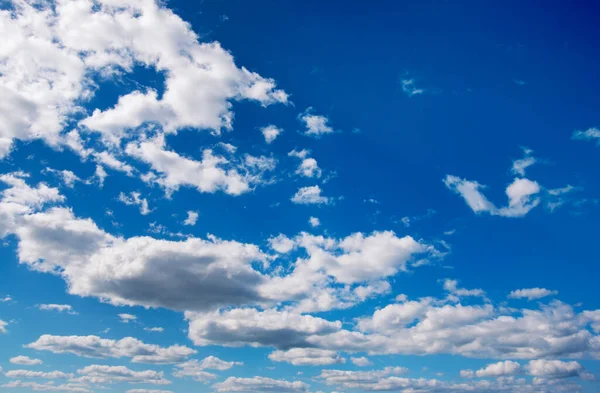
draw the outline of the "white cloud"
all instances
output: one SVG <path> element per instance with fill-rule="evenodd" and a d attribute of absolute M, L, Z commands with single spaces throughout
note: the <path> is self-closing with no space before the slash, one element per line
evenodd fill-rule
<path fill-rule="evenodd" d="M 321 225 L 319 218 L 311 216 L 309 219 L 309 223 L 313 228 Z"/>
<path fill-rule="evenodd" d="M 283 131 L 283 130 L 273 125 L 269 125 L 260 129 L 264 137 L 267 144 L 269 144 L 273 142 Z"/>
<path fill-rule="evenodd" d="M 277 380 L 269 378 L 256 376 L 251 378 L 247 378 L 229 377 L 223 382 L 213 385 L 213 388 L 218 392 L 233 392 L 256 393 L 268 393 L 272 392 L 285 393 L 290 393 L 307 392 L 309 387 L 306 383 L 298 381 L 293 382 L 282 380 Z"/>
<path fill-rule="evenodd" d="M 293 250 L 296 246 L 295 241 L 282 234 L 277 235 L 279 236 L 268 238 L 269 245 L 273 250 L 281 254 L 286 254 Z"/>
<path fill-rule="evenodd" d="M 145 389 L 129 389 L 131 390 L 127 390 L 126 393 L 174 393 L 171 391 L 165 390 Z"/>
<path fill-rule="evenodd" d="M 484 187 L 476 182 L 459 178 L 455 176 L 447 175 L 443 182 L 449 189 L 462 196 L 465 201 L 472 210 L 476 213 L 486 212 L 493 215 L 498 215 L 506 217 L 522 217 L 539 204 L 540 199 L 534 196 L 540 192 L 540 188 L 539 184 L 528 179 L 520 178 L 515 178 L 513 182 L 505 189 L 509 200 L 508 207 L 498 208 L 488 200 L 479 190 Z"/>
<path fill-rule="evenodd" d="M 98 384 L 109 384 L 121 382 L 150 384 L 163 385 L 172 383 L 164 377 L 164 373 L 152 370 L 136 371 L 131 370 L 124 366 L 90 365 L 78 370 L 79 377 L 74 380 L 78 382 Z"/>
<path fill-rule="evenodd" d="M 160 333 L 164 332 L 164 328 L 160 327 L 147 327 L 143 330 L 150 332 L 156 332 Z"/>
<path fill-rule="evenodd" d="M 184 225 L 190 226 L 194 226 L 196 223 L 199 216 L 198 212 L 189 210 L 191 211 L 187 211 L 187 217 L 184 222 Z"/>
<path fill-rule="evenodd" d="M 485 292 L 481 289 L 466 289 L 458 287 L 458 280 L 446 279 L 443 282 L 443 286 L 445 290 L 449 292 L 453 295 L 459 297 L 480 297 L 485 298 Z"/>
<path fill-rule="evenodd" d="M 308 315 L 302 315 L 293 312 L 270 310 L 261 311 L 254 309 L 246 308 L 219 311 L 205 314 L 195 313 L 185 313 L 189 323 L 188 337 L 198 346 L 216 345 L 231 346 L 235 347 L 248 345 L 259 346 L 272 346 L 283 349 L 307 346 L 307 338 L 313 335 L 325 335 L 337 331 L 341 328 L 341 322 L 332 322 Z"/>
<path fill-rule="evenodd" d="M 508 297 L 514 299 L 526 298 L 529 300 L 533 300 L 538 299 L 549 296 L 558 294 L 557 291 L 550 290 L 543 288 L 525 288 L 527 289 L 522 289 L 511 291 Z"/>
<path fill-rule="evenodd" d="M 584 131 L 578 130 L 580 131 L 575 131 L 572 136 L 572 139 L 577 140 L 593 141 L 595 140 L 599 145 L 600 143 L 600 131 L 597 127 L 593 127 Z"/>
<path fill-rule="evenodd" d="M 329 120 L 327 117 L 320 115 L 316 115 L 312 114 L 314 108 L 308 107 L 305 112 L 300 114 L 298 117 L 305 125 L 306 127 L 304 134 L 308 136 L 319 137 L 323 135 L 329 134 L 334 132 L 333 128 L 332 128 L 327 124 Z"/>
<path fill-rule="evenodd" d="M 6 325 L 7 327 L 8 323 L 2 320 L 0 320 L 0 334 L 6 334 L 7 332 Z"/>
<path fill-rule="evenodd" d="M 487 365 L 486 367 L 478 370 L 475 373 L 477 377 L 496 377 L 513 375 L 518 373 L 521 371 L 521 367 L 519 363 L 513 361 L 507 360 Z"/>
<path fill-rule="evenodd" d="M 418 95 L 425 93 L 425 89 L 415 87 L 415 80 L 412 78 L 405 78 L 400 80 L 400 83 L 403 91 L 406 95 L 410 97 Z"/>
<path fill-rule="evenodd" d="M 49 311 L 68 312 L 66 313 L 74 315 L 78 314 L 73 309 L 71 305 L 61 304 L 41 304 L 37 306 L 40 310 Z"/>
<path fill-rule="evenodd" d="M 190 377 L 199 382 L 207 382 L 216 379 L 216 375 L 203 370 L 209 369 L 221 371 L 227 370 L 235 366 L 242 366 L 244 362 L 225 361 L 213 356 L 209 356 L 201 361 L 195 359 L 176 365 L 173 375 L 180 378 Z"/>
<path fill-rule="evenodd" d="M 368 358 L 364 357 L 351 357 L 350 359 L 353 364 L 360 367 L 366 367 L 372 365 L 372 363 Z"/>
<path fill-rule="evenodd" d="M 328 385 L 333 385 L 351 389 L 362 388 L 367 388 L 371 385 L 375 385 L 376 384 L 387 376 L 392 375 L 400 375 L 408 372 L 408 369 L 403 367 L 387 367 L 381 370 L 359 371 L 331 370 L 322 370 L 318 378 L 323 380 Z"/>
<path fill-rule="evenodd" d="M 120 313 L 122 314 L 118 314 L 118 316 L 120 319 L 122 323 L 128 323 L 132 321 L 136 321 L 137 319 L 138 318 L 134 315 L 125 313 Z"/>
<path fill-rule="evenodd" d="M 131 192 L 128 196 L 122 192 L 119 195 L 118 200 L 123 203 L 130 206 L 132 205 L 139 206 L 140 214 L 147 215 L 153 211 L 149 208 L 148 202 L 146 198 L 141 198 L 141 194 L 138 192 Z"/>
<path fill-rule="evenodd" d="M 20 355 L 22 356 L 18 356 L 11 358 L 10 359 L 10 363 L 20 365 L 27 365 L 29 366 L 43 364 L 42 360 L 28 357 L 29 356 L 24 356 Z"/>
<path fill-rule="evenodd" d="M 73 378 L 73 374 L 68 374 L 61 371 L 53 371 L 47 372 L 27 370 L 10 370 L 4 373 L 8 378 L 32 378 L 55 379 L 69 379 Z"/>
<path fill-rule="evenodd" d="M 1 385 L 0 386 L 2 387 L 11 389 L 16 388 L 23 388 L 30 389 L 34 391 L 51 391 L 62 392 L 85 393 L 92 393 L 88 386 L 77 383 L 57 384 L 53 381 L 49 381 L 45 383 L 41 384 L 36 382 L 24 382 L 17 380 Z"/>
<path fill-rule="evenodd" d="M 84 357 L 95 358 L 117 358 L 126 357 L 131 358 L 131 362 L 142 363 L 153 363 L 157 364 L 181 362 L 190 356 L 196 353 L 196 351 L 187 347 L 179 345 L 175 345 L 168 347 L 161 347 L 157 345 L 147 344 L 133 337 L 127 337 L 120 340 L 105 339 L 95 336 L 57 336 L 45 334 L 41 336 L 38 340 L 25 346 L 27 348 L 43 351 L 48 351 L 59 354 L 69 353 Z"/>
<path fill-rule="evenodd" d="M 594 377 L 588 372 L 576 361 L 571 361 L 567 362 L 558 360 L 550 360 L 540 359 L 538 360 L 531 360 L 526 367 L 526 368 L 531 375 L 540 378 L 544 378 L 559 379 L 579 376 L 580 377 L 586 379 L 593 379 Z"/>
<path fill-rule="evenodd" d="M 143 87 L 120 98 L 114 107 L 103 111 L 97 110 L 79 123 L 91 131 L 100 133 L 106 143 L 117 144 L 127 131 L 148 122 L 155 122 L 171 133 L 185 127 L 211 130 L 215 133 L 232 128 L 231 100 L 249 99 L 265 106 L 275 103 L 287 103 L 287 93 L 277 89 L 274 81 L 235 65 L 232 55 L 217 43 L 200 43 L 188 24 L 162 5 L 152 1 L 122 3 L 118 8 L 109 0 L 94 3 L 88 1 L 35 5 L 20 1 L 10 12 L 6 10 L 0 14 L 3 37 L 9 42 L 0 52 L 0 101 L 1 123 L 0 146 L 3 155 L 9 153 L 12 138 L 27 140 L 40 138 L 53 147 L 63 143 L 60 133 L 71 117 L 82 112 L 79 103 L 88 101 L 95 93 L 93 79 L 97 74 L 112 75 L 132 72 L 134 65 L 143 65 L 165 75 L 165 93 L 159 99 L 155 91 Z"/>
<path fill-rule="evenodd" d="M 521 159 L 514 160 L 511 170 L 513 174 L 519 175 L 521 176 L 525 176 L 525 170 L 529 167 L 537 162 L 535 157 L 531 156 L 532 150 L 525 148 L 523 148 L 524 153 L 524 157 Z"/>
<path fill-rule="evenodd" d="M 279 350 L 269 354 L 269 359 L 276 362 L 286 362 L 296 366 L 318 366 L 336 364 L 345 363 L 346 359 L 337 354 L 335 351 L 325 350 L 314 348 L 293 348 L 286 351 Z"/>
<path fill-rule="evenodd" d="M 60 178 L 66 187 L 73 188 L 77 182 L 82 182 L 82 179 L 78 177 L 75 173 L 69 170 L 57 170 L 50 168 L 46 168 L 45 171 L 54 175 Z"/>
<path fill-rule="evenodd" d="M 145 389 L 129 389 L 131 390 L 127 390 L 126 393 L 174 393 L 171 391 L 165 390 Z"/>
<path fill-rule="evenodd" d="M 324 204 L 328 204 L 332 202 L 331 198 L 327 197 L 321 195 L 322 189 L 317 185 L 311 186 L 299 188 L 295 195 L 291 199 L 292 202 L 296 204 L 315 204 L 319 205 Z"/>
<path fill-rule="evenodd" d="M 319 167 L 317 161 L 313 158 L 308 156 L 311 152 L 305 149 L 300 151 L 293 150 L 288 153 L 288 156 L 300 158 L 301 162 L 297 169 L 295 173 L 302 176 L 310 178 L 317 177 L 315 178 L 320 178 L 322 174 L 322 171 Z"/>

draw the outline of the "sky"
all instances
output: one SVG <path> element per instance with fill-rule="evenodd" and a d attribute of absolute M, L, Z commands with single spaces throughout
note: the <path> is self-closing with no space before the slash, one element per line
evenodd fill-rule
<path fill-rule="evenodd" d="M 0 3 L 0 392 L 249 393 L 342 393 L 382 391 L 413 393 L 591 393 L 600 391 L 600 305 L 597 236 L 600 231 L 600 121 L 598 114 L 600 91 L 597 8 L 584 2 L 514 2 L 404 1 L 346 2 L 298 1 L 13 0 Z"/>

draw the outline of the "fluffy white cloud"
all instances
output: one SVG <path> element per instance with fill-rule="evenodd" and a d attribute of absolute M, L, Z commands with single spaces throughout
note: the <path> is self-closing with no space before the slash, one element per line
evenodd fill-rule
<path fill-rule="evenodd" d="M 128 195 L 122 192 L 119 195 L 118 200 L 126 205 L 132 206 L 139 206 L 140 214 L 147 215 L 153 211 L 149 207 L 148 202 L 146 198 L 141 198 L 141 194 L 138 192 L 132 192 Z"/>
<path fill-rule="evenodd" d="M 165 390 L 145 389 L 129 389 L 131 390 L 127 390 L 126 393 L 174 393 L 171 391 Z"/>
<path fill-rule="evenodd" d="M 47 311 L 51 311 L 66 312 L 69 314 L 76 315 L 77 313 L 78 312 L 74 311 L 71 305 L 61 304 L 41 304 L 37 306 L 40 310 Z"/>
<path fill-rule="evenodd" d="M 317 227 L 321 225 L 319 218 L 311 216 L 309 219 L 309 223 L 313 228 Z"/>
<path fill-rule="evenodd" d="M 551 360 L 539 359 L 530 361 L 526 367 L 529 373 L 534 376 L 540 378 L 544 378 L 559 379 L 573 377 L 577 376 L 586 379 L 593 379 L 594 377 L 588 372 L 576 361 L 571 361 L 567 362 L 558 360 Z"/>
<path fill-rule="evenodd" d="M 558 294 L 558 292 L 553 290 L 549 290 L 545 288 L 539 288 L 530 288 L 522 289 L 511 291 L 508 297 L 514 299 L 526 298 L 529 300 L 533 300 L 538 299 L 549 296 Z"/>
<path fill-rule="evenodd" d="M 25 346 L 27 348 L 61 354 L 68 353 L 91 358 L 117 358 L 126 357 L 131 358 L 131 362 L 144 363 L 153 363 L 157 364 L 168 363 L 177 363 L 198 352 L 188 347 L 179 345 L 175 345 L 168 347 L 161 347 L 157 345 L 147 344 L 133 337 L 127 337 L 120 340 L 105 339 L 95 336 L 65 336 L 43 335 L 38 340 Z"/>
<path fill-rule="evenodd" d="M 189 226 L 194 226 L 196 223 L 199 216 L 198 212 L 189 210 L 191 211 L 187 211 L 187 217 L 184 222 L 184 225 Z"/>
<path fill-rule="evenodd" d="M 486 367 L 478 370 L 475 373 L 477 377 L 496 377 L 513 375 L 519 373 L 521 369 L 520 363 L 508 360 L 487 365 Z"/>
<path fill-rule="evenodd" d="M 360 367 L 364 367 L 372 365 L 372 363 L 368 358 L 364 357 L 351 357 L 351 362 L 355 365 Z"/>
<path fill-rule="evenodd" d="M 327 117 L 320 115 L 313 115 L 313 108 L 309 107 L 304 113 L 302 113 L 297 117 L 305 124 L 306 128 L 304 134 L 310 136 L 317 137 L 335 132 L 327 123 L 329 121 Z"/>
<path fill-rule="evenodd" d="M 45 171 L 46 172 L 53 174 L 59 177 L 65 185 L 66 187 L 73 188 L 77 182 L 82 182 L 84 181 L 80 178 L 73 172 L 69 170 L 57 170 L 50 168 L 46 168 Z"/>
<path fill-rule="evenodd" d="M 269 144 L 273 142 L 283 131 L 283 130 L 273 125 L 269 125 L 260 129 L 264 137 L 267 144 Z"/>
<path fill-rule="evenodd" d="M 576 140 L 594 141 L 595 140 L 599 145 L 600 143 L 600 131 L 597 127 L 593 127 L 583 131 L 582 130 L 576 131 L 573 133 L 572 138 Z"/>
<path fill-rule="evenodd" d="M 43 363 L 42 360 L 28 357 L 29 356 L 17 356 L 10 359 L 10 363 L 20 365 L 30 365 L 28 366 L 34 365 L 38 365 Z"/>
<path fill-rule="evenodd" d="M 462 196 L 465 201 L 472 210 L 476 213 L 486 212 L 493 215 L 497 215 L 507 217 L 522 217 L 539 204 L 540 199 L 534 196 L 540 192 L 540 187 L 538 183 L 524 178 L 515 178 L 513 182 L 505 189 L 509 200 L 508 206 L 500 208 L 498 208 L 493 204 L 482 194 L 480 190 L 483 186 L 476 182 L 463 179 L 455 176 L 447 175 L 443 182 L 449 189 Z"/>
<path fill-rule="evenodd" d="M 213 385 L 213 388 L 218 392 L 233 392 L 256 393 L 288 393 L 307 392 L 309 387 L 306 383 L 298 381 L 293 382 L 282 380 L 277 380 L 269 378 L 256 376 L 252 378 L 247 378 L 229 377 L 223 382 Z"/>
<path fill-rule="evenodd" d="M 446 279 L 443 282 L 443 286 L 445 290 L 451 293 L 451 295 L 458 297 L 458 298 L 463 297 L 480 297 L 485 298 L 485 292 L 481 289 L 467 289 L 458 287 L 458 280 Z"/>
<path fill-rule="evenodd" d="M 114 107 L 103 111 L 96 110 L 79 124 L 86 129 L 99 133 L 106 144 L 117 144 L 129 130 L 148 122 L 157 123 L 170 133 L 185 127 L 208 129 L 217 134 L 223 129 L 232 129 L 231 101 L 245 99 L 256 101 L 264 106 L 276 103 L 287 103 L 287 94 L 275 88 L 275 82 L 235 65 L 232 55 L 216 43 L 200 43 L 189 25 L 161 4 L 153 1 L 125 2 L 117 6 L 110 0 L 94 2 L 84 0 L 76 2 L 60 1 L 43 5 L 33 2 L 17 2 L 12 10 L 3 10 L 0 14 L 2 36 L 10 43 L 0 50 L 0 124 L 0 146 L 3 156 L 9 152 L 13 137 L 24 140 L 41 138 L 54 147 L 63 143 L 61 131 L 71 116 L 81 112 L 80 104 L 94 95 L 94 77 L 99 74 L 109 75 L 131 72 L 135 65 L 143 65 L 165 75 L 164 94 L 159 98 L 155 91 L 143 87 L 120 98 Z"/>
<path fill-rule="evenodd" d="M 331 322 L 321 318 L 284 311 L 269 310 L 261 311 L 254 309 L 247 308 L 220 311 L 206 314 L 196 313 L 186 313 L 186 317 L 189 321 L 189 329 L 188 336 L 196 345 L 203 346 L 211 345 L 236 346 L 250 345 L 255 346 L 272 346 L 283 349 L 308 346 L 307 338 L 316 335 L 326 335 L 341 329 L 341 322 Z"/>
<path fill-rule="evenodd" d="M 313 186 L 310 186 L 299 188 L 295 195 L 291 199 L 292 202 L 298 204 L 303 204 L 307 205 L 310 204 L 315 204 L 319 205 L 324 204 L 328 204 L 332 202 L 332 199 L 321 195 L 322 189 L 317 185 Z"/>
<path fill-rule="evenodd" d="M 78 382 L 98 384 L 109 384 L 121 382 L 125 382 L 133 384 L 137 383 L 163 385 L 172 383 L 164 377 L 164 373 L 152 370 L 136 371 L 131 370 L 124 366 L 90 365 L 76 371 L 79 376 L 74 380 Z"/>
<path fill-rule="evenodd" d="M 69 379 L 73 378 L 73 374 L 68 374 L 61 371 L 53 371 L 47 372 L 27 370 L 10 370 L 4 373 L 8 378 L 32 378 L 55 379 Z"/>
<path fill-rule="evenodd" d="M 333 385 L 351 389 L 358 388 L 364 388 L 376 384 L 385 377 L 391 375 L 399 375 L 408 372 L 408 369 L 403 367 L 387 367 L 381 370 L 361 371 L 327 370 L 322 370 L 318 378 L 322 379 L 327 385 Z"/>
<path fill-rule="evenodd" d="M 122 314 L 118 314 L 118 316 L 120 319 L 122 323 L 128 323 L 132 321 L 136 321 L 137 319 L 138 318 L 134 315 L 125 313 L 120 313 Z"/>
<path fill-rule="evenodd" d="M 81 384 L 77 383 L 57 384 L 53 381 L 49 381 L 45 383 L 29 382 L 24 382 L 17 380 L 1 385 L 1 387 L 12 389 L 15 388 L 21 388 L 30 389 L 34 391 L 51 391 L 62 392 L 85 393 L 92 393 L 88 386 Z"/>
<path fill-rule="evenodd" d="M 304 149 L 300 151 L 293 150 L 287 154 L 288 156 L 295 157 L 299 158 L 301 161 L 295 173 L 302 176 L 310 178 L 316 177 L 318 178 L 322 176 L 322 171 L 319 167 L 317 161 L 313 158 L 308 156 L 310 153 L 310 151 Z"/>
<path fill-rule="evenodd" d="M 208 369 L 223 371 L 227 370 L 235 366 L 243 365 L 243 362 L 225 361 L 213 356 L 209 356 L 201 361 L 195 359 L 176 365 L 173 375 L 180 378 L 190 377 L 199 382 L 207 382 L 211 380 L 216 379 L 217 375 L 204 371 Z"/>
<path fill-rule="evenodd" d="M 293 348 L 286 351 L 282 351 L 280 350 L 273 352 L 269 355 L 269 359 L 278 362 L 286 362 L 298 366 L 315 366 L 337 364 L 344 363 L 347 361 L 334 351 L 325 350 L 314 348 Z"/>
<path fill-rule="evenodd" d="M 2 320 L 0 320 L 0 334 L 4 334 L 8 332 L 7 331 L 6 327 L 8 324 L 8 323 Z"/>

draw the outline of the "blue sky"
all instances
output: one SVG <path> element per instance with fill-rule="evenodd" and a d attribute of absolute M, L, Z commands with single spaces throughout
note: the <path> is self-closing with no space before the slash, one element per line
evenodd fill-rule
<path fill-rule="evenodd" d="M 112 0 L 39 2 L 20 0 L 0 4 L 0 178 L 0 392 L 117 392 L 140 393 L 232 392 L 326 393 L 383 391 L 436 393 L 481 392 L 596 392 L 600 373 L 600 299 L 597 288 L 597 238 L 600 214 L 599 55 L 594 41 L 600 34 L 593 5 L 558 2 L 507 2 L 501 7 L 478 2 L 289 2 Z"/>

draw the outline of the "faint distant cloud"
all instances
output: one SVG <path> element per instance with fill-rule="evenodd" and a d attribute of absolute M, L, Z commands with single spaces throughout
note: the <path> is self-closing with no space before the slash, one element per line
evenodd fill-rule
<path fill-rule="evenodd" d="M 584 131 L 580 130 L 574 132 L 571 139 L 575 140 L 596 141 L 597 144 L 600 145 L 600 131 L 597 127 L 593 127 Z"/>
<path fill-rule="evenodd" d="M 518 85 L 521 86 L 525 85 L 527 83 L 523 80 L 519 79 L 513 79 L 513 82 Z"/>

